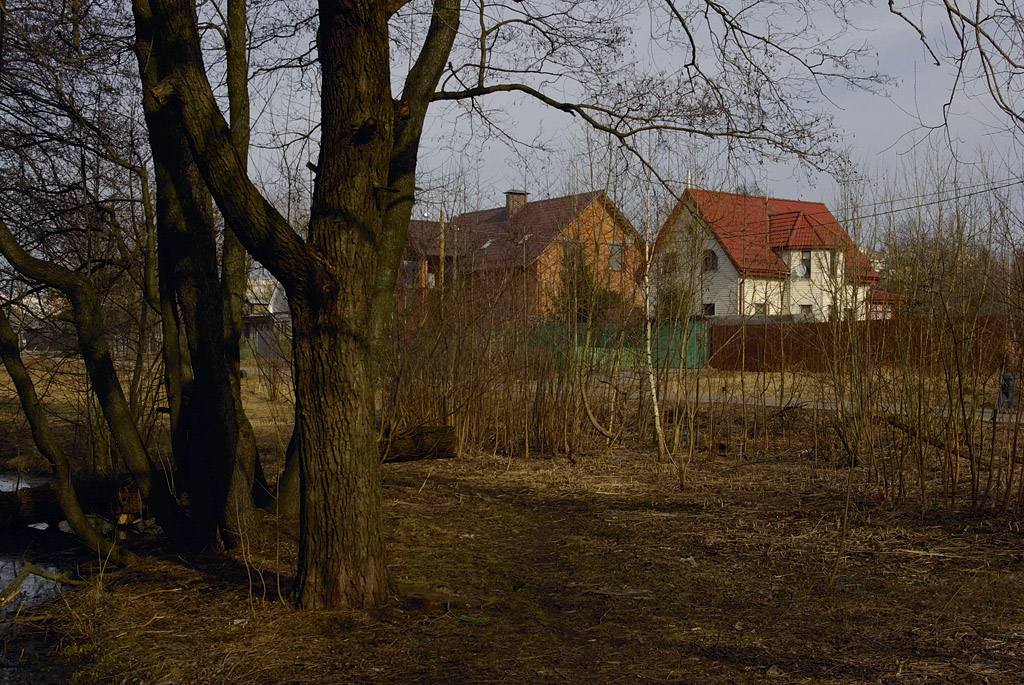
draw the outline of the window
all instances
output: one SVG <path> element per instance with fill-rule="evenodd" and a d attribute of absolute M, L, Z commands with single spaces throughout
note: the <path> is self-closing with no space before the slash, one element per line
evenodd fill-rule
<path fill-rule="evenodd" d="M 801 317 L 809 319 L 813 317 L 813 312 L 812 305 L 808 304 L 800 305 L 800 313 Z"/>
<path fill-rule="evenodd" d="M 702 270 L 706 273 L 710 272 L 714 272 L 718 270 L 718 255 L 712 250 L 706 250 L 703 254 Z"/>
<path fill-rule="evenodd" d="M 439 264 L 439 258 L 435 257 L 430 257 L 427 261 L 426 286 L 428 288 L 435 288 L 437 281 L 437 275 Z"/>
<path fill-rule="evenodd" d="M 609 260 L 608 271 L 617 272 L 623 270 L 624 252 L 625 245 L 618 243 L 609 244 Z"/>
<path fill-rule="evenodd" d="M 715 303 L 704 303 L 702 306 L 702 311 L 703 315 L 708 317 L 715 316 Z"/>
<path fill-rule="evenodd" d="M 420 270 L 420 263 L 416 260 L 403 260 L 401 269 L 402 279 L 402 284 L 407 287 L 411 287 L 418 282 L 417 281 Z"/>
<path fill-rule="evenodd" d="M 812 273 L 811 268 L 811 258 L 812 254 L 811 250 L 803 250 L 801 254 L 801 262 L 799 275 L 803 278 L 810 278 Z"/>
<path fill-rule="evenodd" d="M 767 316 L 767 302 L 761 302 L 759 303 L 754 303 L 753 305 L 752 312 L 754 316 Z"/>
<path fill-rule="evenodd" d="M 838 264 L 839 258 L 837 252 L 829 252 L 829 273 L 831 278 L 836 278 L 838 270 Z"/>

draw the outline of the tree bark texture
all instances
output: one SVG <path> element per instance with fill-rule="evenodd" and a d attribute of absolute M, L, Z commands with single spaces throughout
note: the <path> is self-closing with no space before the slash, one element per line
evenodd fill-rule
<path fill-rule="evenodd" d="M 202 547 L 233 546 L 236 540 L 259 527 L 259 520 L 252 497 L 256 444 L 246 419 L 247 433 L 240 428 L 239 415 L 243 416 L 238 385 L 238 341 L 225 335 L 230 315 L 230 290 L 218 271 L 216 235 L 211 196 L 195 164 L 179 120 L 171 110 L 149 94 L 160 77 L 159 62 L 153 58 L 152 26 L 137 8 L 138 40 L 136 46 L 146 96 L 143 103 L 157 175 L 157 219 L 163 281 L 167 281 L 168 311 L 180 325 L 188 355 L 177 355 L 177 363 L 190 362 L 190 373 L 179 370 L 168 375 L 170 396 L 173 384 L 190 375 L 190 388 L 178 387 L 177 425 L 171 432 L 179 437 L 174 456 L 189 495 L 195 543 Z M 231 287 L 236 287 L 239 261 L 244 273 L 244 255 L 235 254 L 230 259 Z M 233 341 L 234 353 L 228 349 Z"/>
<path fill-rule="evenodd" d="M 152 0 L 152 16 L 160 42 L 152 54 L 160 63 L 160 81 L 149 86 L 150 96 L 172 107 L 183 124 L 195 161 L 229 226 L 246 248 L 284 284 L 292 310 L 296 425 L 301 503 L 297 596 L 300 606 L 311 608 L 366 607 L 380 603 L 386 597 L 386 571 L 382 527 L 379 454 L 373 419 L 373 390 L 413 199 L 417 153 L 424 116 L 458 28 L 458 2 L 440 0 L 422 52 L 407 80 L 401 108 L 391 98 L 387 4 L 368 0 L 323 0 L 319 6 L 318 55 L 321 67 L 321 147 L 307 240 L 303 240 L 252 184 L 207 80 L 199 43 L 195 7 L 187 0 Z M 137 21 L 149 10 L 148 0 L 134 0 Z"/>

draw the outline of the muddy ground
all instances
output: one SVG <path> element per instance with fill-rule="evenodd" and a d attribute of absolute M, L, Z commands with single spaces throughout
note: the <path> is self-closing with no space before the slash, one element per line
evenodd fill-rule
<path fill-rule="evenodd" d="M 51 618 L 24 630 L 48 630 L 55 652 L 77 682 L 169 683 L 528 682 L 540 681 L 717 683 L 790 682 L 1021 682 L 1024 677 L 1024 545 L 1015 518 L 943 512 L 927 513 L 877 497 L 877 486 L 867 466 L 853 469 L 792 447 L 762 454 L 701 453 L 689 470 L 688 488 L 680 490 L 673 463 L 658 463 L 648 449 L 619 448 L 569 461 L 563 458 L 513 459 L 477 453 L 452 461 L 389 465 L 384 471 L 390 566 L 397 594 L 391 604 L 374 613 L 293 611 L 286 604 L 295 540 L 287 529 L 214 563 L 178 558 L 150 559 L 128 569 L 93 568 L 93 585 L 44 610 Z M 848 477 L 852 475 L 849 528 L 833 585 L 828 585 L 841 543 Z"/>

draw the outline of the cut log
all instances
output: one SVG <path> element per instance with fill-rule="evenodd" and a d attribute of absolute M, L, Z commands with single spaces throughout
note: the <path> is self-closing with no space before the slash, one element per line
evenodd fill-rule
<path fill-rule="evenodd" d="M 433 459 L 450 459 L 456 457 L 457 440 L 453 426 L 414 426 L 395 434 L 386 435 L 380 442 L 382 462 L 391 463 Z"/>

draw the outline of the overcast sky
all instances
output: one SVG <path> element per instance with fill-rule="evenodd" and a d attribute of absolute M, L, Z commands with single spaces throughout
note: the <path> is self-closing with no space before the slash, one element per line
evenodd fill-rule
<path fill-rule="evenodd" d="M 1002 121 L 979 83 L 967 83 L 949 107 L 948 129 L 943 129 L 943 106 L 948 100 L 954 77 L 950 65 L 936 66 L 913 30 L 882 7 L 859 7 L 850 16 L 877 55 L 877 63 L 867 61 L 864 66 L 890 75 L 897 81 L 881 95 L 838 87 L 827 89 L 820 101 L 821 109 L 832 113 L 854 161 L 871 178 L 880 180 L 907 173 L 910 153 L 923 150 L 921 142 L 952 145 L 962 159 L 969 161 L 982 157 L 1010 169 L 1020 169 L 1020 147 L 1012 132 L 1000 131 Z M 505 98 L 510 118 L 518 123 L 514 133 L 523 140 L 542 139 L 559 150 L 550 152 L 527 150 L 520 157 L 498 141 L 475 136 L 453 136 L 449 110 L 445 118 L 436 118 L 429 124 L 420 170 L 429 173 L 452 173 L 461 169 L 469 184 L 466 201 L 484 207 L 502 204 L 504 190 L 520 187 L 530 192 L 533 200 L 557 194 L 566 154 L 564 142 L 579 137 L 577 124 L 571 118 L 528 101 Z M 831 177 L 803 172 L 796 164 L 770 164 L 736 170 L 737 174 L 747 174 L 759 188 L 775 196 L 824 201 L 831 204 L 838 192 Z M 939 15 L 924 20 L 937 48 L 945 27 Z M 430 213 L 428 208 L 420 208 L 418 214 Z M 938 128 L 930 132 L 921 126 Z"/>

